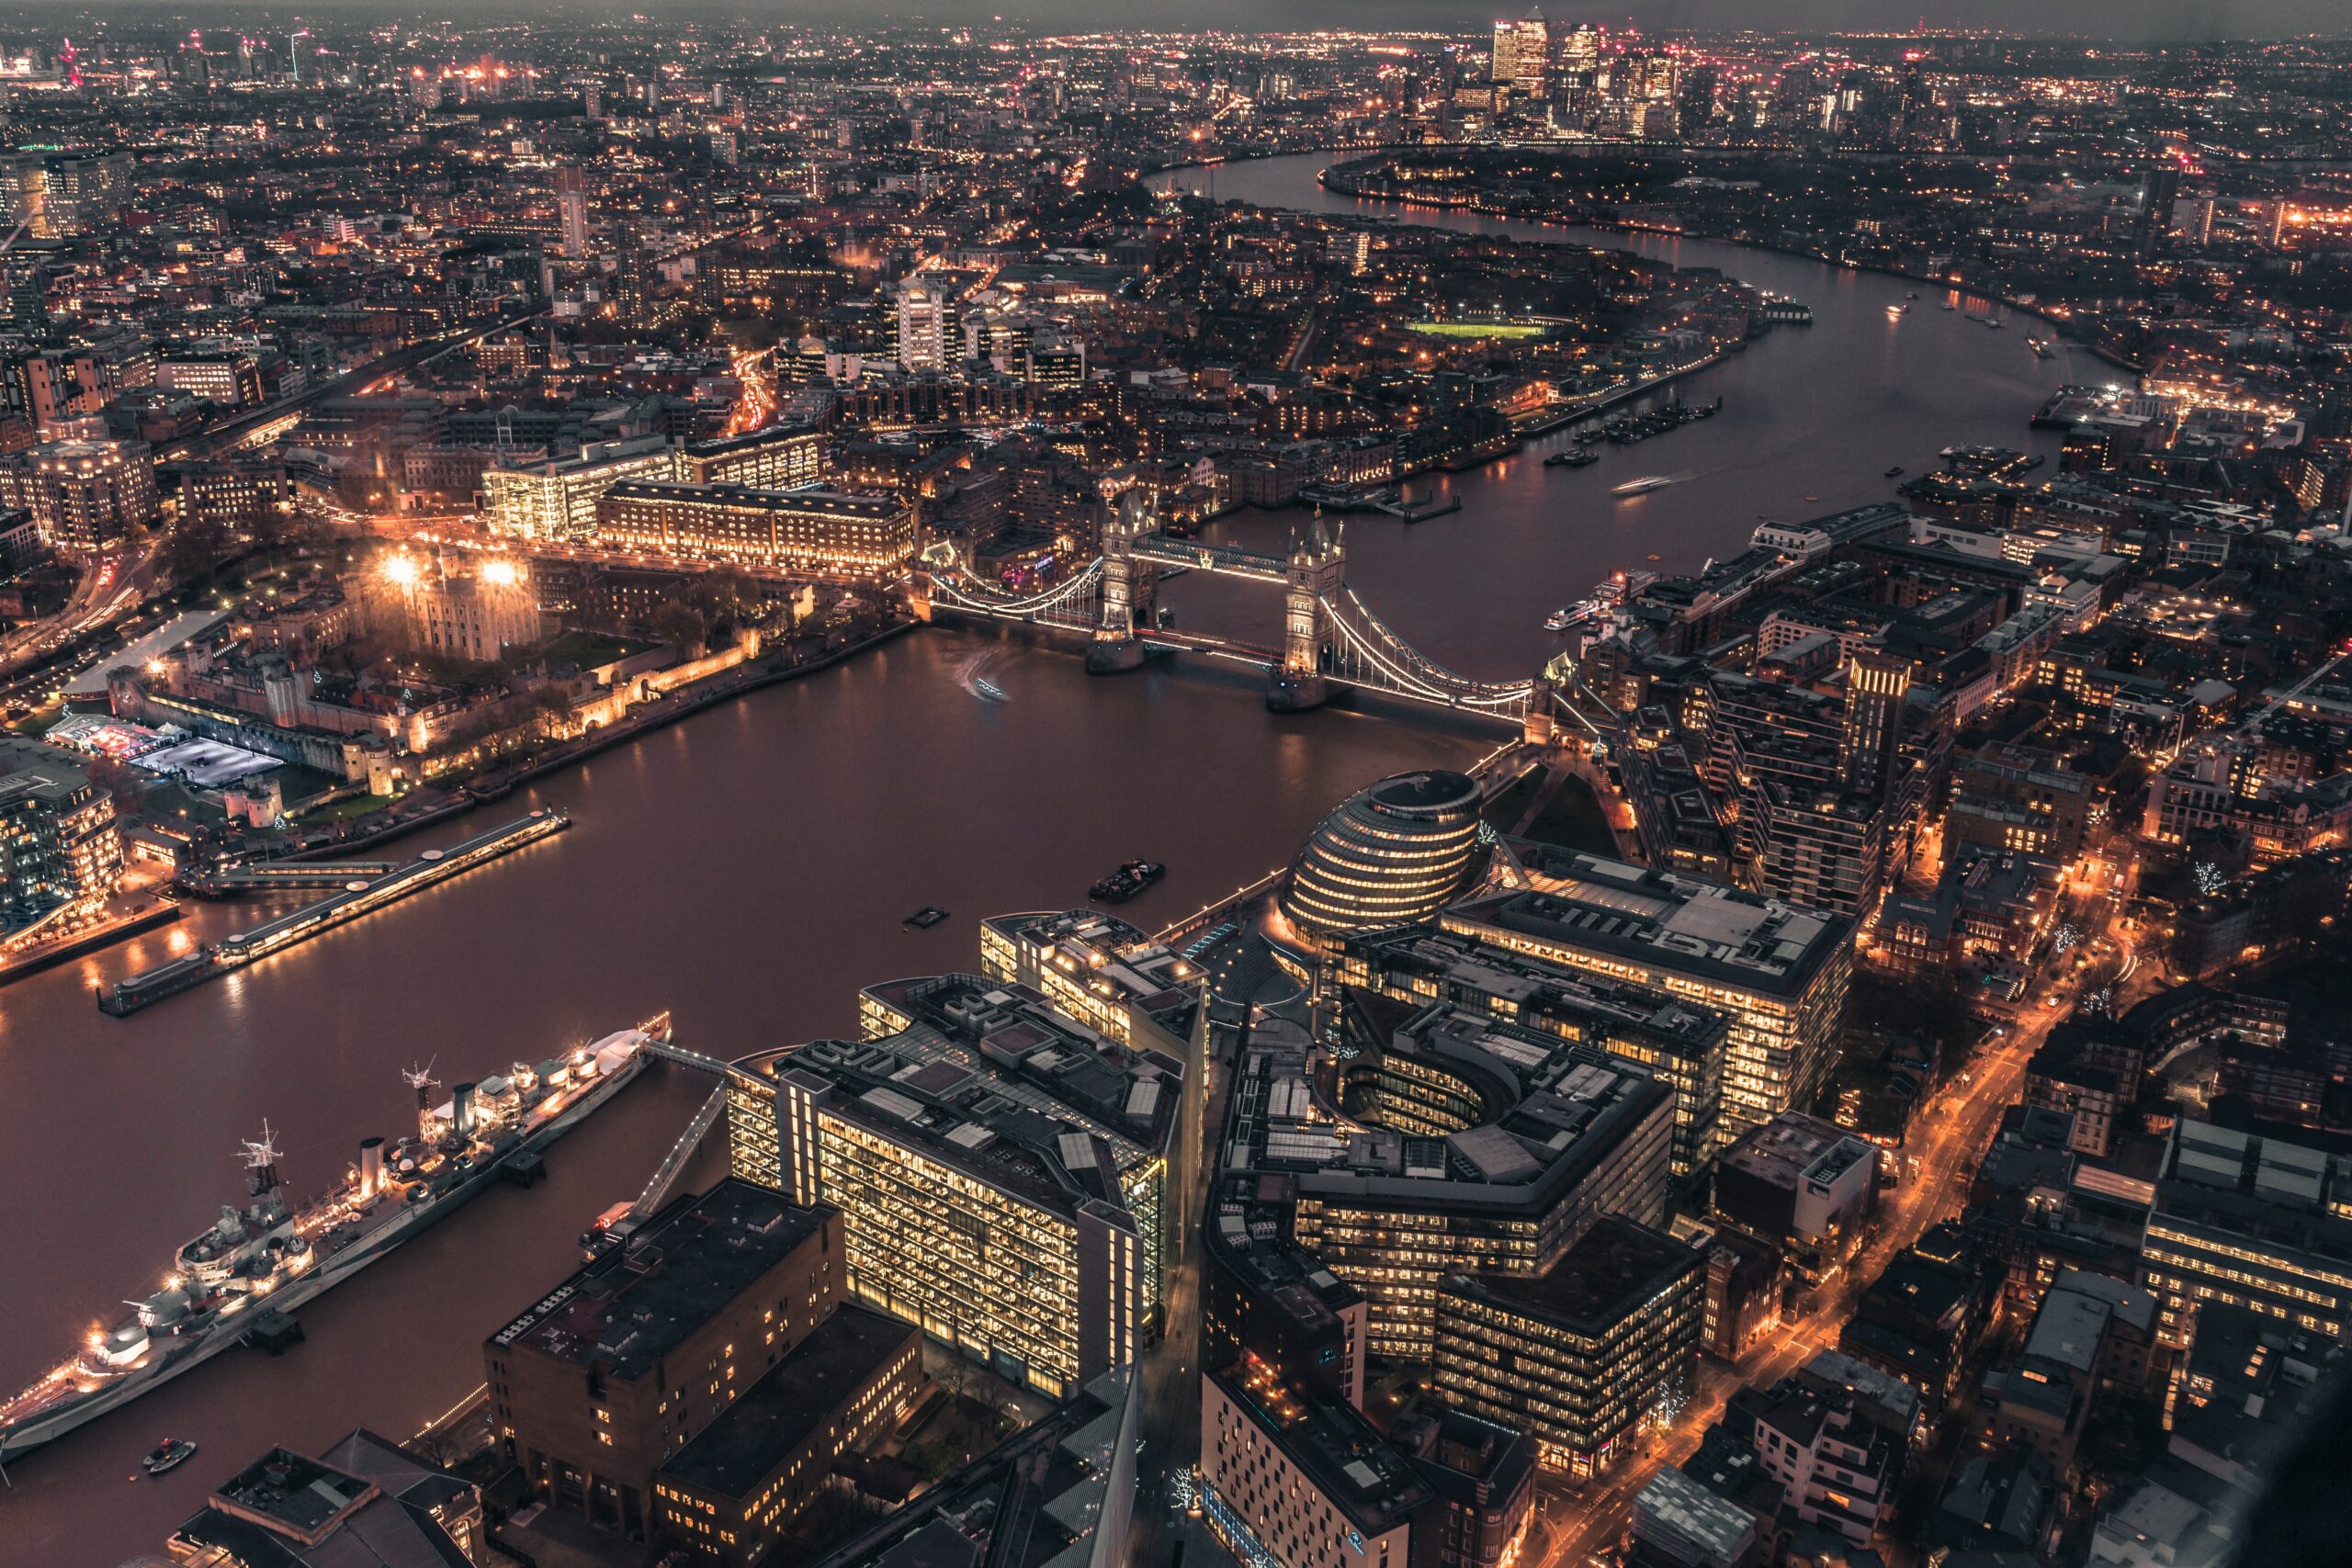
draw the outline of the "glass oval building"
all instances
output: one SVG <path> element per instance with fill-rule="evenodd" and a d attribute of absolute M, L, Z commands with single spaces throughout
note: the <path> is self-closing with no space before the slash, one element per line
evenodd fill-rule
<path fill-rule="evenodd" d="M 1477 848 L 1481 797 L 1478 784 L 1466 775 L 1447 770 L 1392 775 L 1354 795 L 1325 818 L 1297 855 L 1279 901 L 1283 914 L 1295 925 L 1316 935 L 1375 929 L 1428 919 L 1461 893 Z"/>

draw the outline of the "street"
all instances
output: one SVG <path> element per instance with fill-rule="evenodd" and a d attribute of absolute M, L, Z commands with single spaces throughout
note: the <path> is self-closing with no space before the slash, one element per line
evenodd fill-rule
<path fill-rule="evenodd" d="M 1608 1475 L 1583 1498 L 1555 1491 L 1548 1512 L 1567 1520 L 1529 1561 L 1534 1568 L 1565 1568 L 1612 1545 L 1625 1530 L 1632 1501 L 1661 1467 L 1688 1458 L 1740 1387 L 1770 1384 L 1791 1374 L 1822 1350 L 1834 1348 L 1864 1289 L 1897 1253 L 1913 1245 L 1929 1227 L 1958 1212 L 1974 1170 L 2006 1109 L 2019 1097 L 2026 1066 L 2052 1028 L 2071 1010 L 2076 982 L 2070 976 L 2053 984 L 2044 1000 L 2018 1017 L 1995 1048 L 1982 1053 L 1924 1110 L 1905 1153 L 1918 1161 L 1882 1202 L 1871 1239 L 1804 1312 L 1783 1324 L 1766 1348 L 1736 1368 L 1702 1360 L 1690 1400 L 1671 1429 Z"/>

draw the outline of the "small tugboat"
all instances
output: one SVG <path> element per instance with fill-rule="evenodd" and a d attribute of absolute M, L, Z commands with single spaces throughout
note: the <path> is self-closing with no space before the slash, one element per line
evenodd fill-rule
<path fill-rule="evenodd" d="M 1886 312 L 1890 318 L 1898 318 L 1907 313 L 1910 308 L 1907 302 L 1889 304 L 1886 308 Z"/>
<path fill-rule="evenodd" d="M 1092 886 L 1090 890 L 1090 897 L 1100 902 L 1121 903 L 1135 897 L 1163 876 L 1166 869 L 1161 863 L 1138 859 L 1126 862 L 1112 874 Z"/>
<path fill-rule="evenodd" d="M 193 1440 L 167 1438 L 141 1460 L 141 1466 L 149 1476 L 159 1476 L 175 1467 L 196 1453 L 198 1446 Z"/>
<path fill-rule="evenodd" d="M 1902 465 L 1894 465 L 1889 467 L 1884 472 L 1883 477 L 1891 479 L 1901 475 L 1905 470 Z"/>
<path fill-rule="evenodd" d="M 1600 460 L 1598 455 L 1587 449 L 1579 447 L 1553 453 L 1545 457 L 1544 466 L 1578 468 L 1589 466 Z"/>
<path fill-rule="evenodd" d="M 927 906 L 904 919 L 902 924 L 907 927 L 919 930 L 927 930 L 949 919 L 949 912 L 935 906 Z"/>

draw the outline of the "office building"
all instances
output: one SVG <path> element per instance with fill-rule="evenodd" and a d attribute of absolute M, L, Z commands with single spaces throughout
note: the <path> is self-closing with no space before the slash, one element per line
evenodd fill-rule
<path fill-rule="evenodd" d="M 1605 1213 L 1657 1224 L 1663 1219 L 1673 1123 L 1673 1094 L 1654 1077 L 1595 1050 L 1442 1005 L 1414 1009 L 1366 992 L 1343 996 L 1334 1026 L 1339 1106 L 1320 1102 L 1301 1058 L 1267 1049 L 1246 1063 L 1222 1156 L 1227 1165 L 1283 1178 L 1294 1191 L 1294 1239 L 1368 1299 L 1367 1341 L 1373 1353 L 1416 1362 L 1430 1359 L 1440 1284 L 1451 1273 L 1496 1271 L 1542 1275 Z"/>
<path fill-rule="evenodd" d="M 605 1251 L 490 1337 L 484 1349 L 492 1421 L 537 1501 L 641 1540 L 656 1525 L 655 1475 L 828 1318 L 843 1295 L 846 1251 L 842 1215 L 832 1208 L 794 1204 L 775 1191 L 729 1178 L 702 1195 L 675 1201 L 619 1245 Z"/>
<path fill-rule="evenodd" d="M 597 525 L 596 502 L 605 491 L 625 479 L 670 480 L 677 477 L 679 455 L 662 436 L 649 436 L 585 445 L 575 457 L 533 462 L 502 461 L 482 470 L 483 524 L 493 533 L 566 545 L 585 543 L 594 537 Z"/>
<path fill-rule="evenodd" d="M 1294 862 L 1279 899 L 1282 914 L 1311 938 L 1427 920 L 1464 889 L 1477 847 L 1481 793 L 1476 781 L 1457 773 L 1432 771 L 1386 778 L 1349 798 L 1323 819 Z"/>
<path fill-rule="evenodd" d="M 769 1560 L 806 1506 L 827 1489 L 838 1464 L 889 1431 L 914 1404 L 924 1384 L 921 1331 L 906 1322 L 846 1304 L 831 1314 L 661 1467 L 654 1483 L 656 1534 L 696 1561 L 743 1568 Z"/>
<path fill-rule="evenodd" d="M 1495 22 L 1490 56 L 1490 78 L 1497 85 L 1507 85 L 1524 96 L 1541 97 L 1545 90 L 1550 53 L 1550 29 L 1539 8 L 1532 7 L 1525 17 L 1517 20 L 1504 19 Z"/>
<path fill-rule="evenodd" d="M 905 499 L 813 490 L 759 490 L 730 483 L 694 484 L 660 480 L 624 480 L 606 487 L 594 503 L 593 543 L 605 549 L 735 564 L 751 568 L 869 576 L 898 571 L 911 557 L 914 546 L 914 509 Z"/>
<path fill-rule="evenodd" d="M 44 443 L 0 462 L 0 505 L 29 509 L 48 542 L 63 556 L 85 558 L 118 547 L 137 530 L 157 523 L 161 509 L 152 454 L 143 443 L 104 440 L 70 440 Z"/>
<path fill-rule="evenodd" d="M 828 476 L 827 440 L 821 432 L 806 426 L 776 424 L 735 436 L 689 443 L 684 450 L 681 478 L 697 485 L 730 484 L 763 490 L 794 489 L 821 483 Z"/>
<path fill-rule="evenodd" d="M 0 737 L 0 934 L 14 932 L 63 909 L 92 908 L 119 887 L 123 873 L 123 851 L 114 799 L 73 757 L 48 745 Z"/>
<path fill-rule="evenodd" d="M 1437 1496 L 1412 1463 L 1355 1409 L 1303 1394 L 1284 1384 L 1267 1363 L 1247 1355 L 1228 1369 L 1204 1369 L 1201 1381 L 1200 1477 L 1204 1517 L 1221 1542 L 1239 1558 L 1282 1568 L 1320 1568 L 1351 1562 L 1411 1568 L 1414 1520 Z"/>
<path fill-rule="evenodd" d="M 1600 978 L 1430 924 L 1340 935 L 1328 945 L 1318 975 L 1318 996 L 1335 997 L 1345 986 L 1366 989 L 1405 1003 L 1440 1002 L 1476 1010 L 1500 1021 L 1592 1047 L 1650 1072 L 1674 1092 L 1673 1173 L 1679 1179 L 1701 1171 L 1716 1153 L 1729 1020 L 1724 1013 L 1639 986 Z"/>
<path fill-rule="evenodd" d="M 1158 1327 L 1166 1251 L 1173 1244 L 1171 1157 L 1183 1087 L 1182 1065 L 1162 1053 L 1123 1045 L 1056 1012 L 1037 991 L 972 976 L 952 975 L 872 987 L 860 997 L 864 1042 L 820 1041 L 745 1059 L 729 1077 L 729 1123 L 736 1172 L 805 1201 L 833 1203 L 845 1213 L 848 1292 L 857 1300 L 909 1320 L 1012 1382 L 1057 1398 L 1128 1362 Z"/>
<path fill-rule="evenodd" d="M 2159 1300 L 2161 1339 L 2177 1349 L 2194 1342 L 2199 1313 L 2211 1303 L 2258 1311 L 2291 1328 L 2343 1340 L 2352 1322 L 2352 1165 L 2345 1157 L 2274 1136 L 2259 1136 L 2185 1118 L 2176 1122 L 2159 1171 L 2143 1250 L 2142 1281 Z"/>
<path fill-rule="evenodd" d="M 1843 916 L 1797 908 L 1697 878 L 1646 870 L 1599 856 L 1578 855 L 1547 870 L 1540 889 L 1486 896 L 1443 911 L 1441 927 L 1588 975 L 1640 985 L 1726 1015 L 1729 1021 L 1720 1135 L 1728 1140 L 1781 1112 L 1813 1105 L 1838 1046 L 1851 966 L 1855 925 Z"/>
<path fill-rule="evenodd" d="M 1700 1338 L 1706 1291 L 1707 1255 L 1631 1221 L 1605 1215 L 1541 1276 L 1456 1275 L 1444 1280 L 1438 1293 L 1432 1370 L 1436 1386 L 1454 1406 L 1533 1436 L 1544 1467 L 1582 1478 L 1604 1469 L 1636 1445 L 1646 1424 L 1662 1418 L 1689 1388 Z"/>
<path fill-rule="evenodd" d="M 993 916 L 981 926 L 982 969 L 989 977 L 1036 989 L 1055 1009 L 1123 1044 L 1157 1050 L 1182 1060 L 1193 1059 L 1205 978 L 1202 969 L 1124 920 L 1093 909 Z"/>
<path fill-rule="evenodd" d="M 154 386 L 165 390 L 178 391 L 225 409 L 236 409 L 262 402 L 266 397 L 261 370 L 252 355 L 242 353 L 207 353 L 171 355 L 156 365 Z"/>

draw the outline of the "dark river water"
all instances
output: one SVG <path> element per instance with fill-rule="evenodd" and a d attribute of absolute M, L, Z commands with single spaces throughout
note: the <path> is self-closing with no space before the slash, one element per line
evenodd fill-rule
<path fill-rule="evenodd" d="M 96 1011 L 90 987 L 256 919 L 253 905 L 197 906 L 186 924 L 0 991 L 0 1274 L 8 1292 L 0 1383 L 29 1382 L 120 1301 L 155 1289 L 175 1247 L 242 1192 L 236 1142 L 269 1122 L 298 1194 L 332 1181 L 363 1135 L 397 1133 L 412 1103 L 397 1070 L 427 1060 L 446 1085 L 673 1010 L 682 1043 L 722 1057 L 854 1027 L 856 988 L 881 978 L 977 966 L 978 916 L 1070 905 L 1119 860 L 1145 854 L 1171 869 L 1125 912 L 1146 927 L 1165 923 L 1283 863 L 1322 810 L 1374 777 L 1420 765 L 1464 765 L 1502 737 L 1367 710 L 1275 719 L 1246 680 L 1182 668 L 1089 681 L 1072 653 L 969 633 L 925 631 L 820 676 L 744 697 L 544 782 L 535 795 L 397 846 L 403 856 L 548 802 L 576 815 L 572 831 L 234 976 L 119 1021 Z M 1904 285 L 1726 246 L 1642 242 L 1645 253 L 1731 271 L 1814 305 L 1816 326 L 1780 332 L 1688 384 L 1687 396 L 1726 399 L 1722 416 L 1573 471 L 1541 468 L 1542 450 L 1449 480 L 1464 510 L 1413 527 L 1375 516 L 1349 525 L 1350 579 L 1378 614 L 1436 659 L 1479 676 L 1528 674 L 1557 646 L 1540 621 L 1615 566 L 1690 567 L 1743 546 L 1760 512 L 1789 519 L 1886 496 L 1885 466 L 1924 467 L 1950 442 L 2024 442 L 2027 415 L 2066 367 L 2032 359 L 2020 325 L 1996 333 L 1921 304 L 1897 324 L 1883 312 Z M 544 1186 L 499 1190 L 300 1313 L 308 1342 L 278 1360 L 238 1349 L 18 1462 L 0 1503 L 0 1563 L 107 1568 L 152 1551 L 220 1479 L 276 1442 L 315 1451 L 356 1425 L 405 1438 L 481 1382 L 480 1341 L 571 1267 L 582 1225 L 641 1186 L 711 1085 L 662 1065 L 552 1150 Z M 1184 623 L 1272 641 L 1277 610 L 1265 592 L 1192 578 L 1168 585 Z M 1309 157 L 1220 169 L 1219 196 L 1329 209 Z M 163 1480 L 130 1482 L 138 1456 L 165 1434 L 197 1438 L 201 1454 Z M 1298 518 L 1276 513 L 1227 525 L 1229 536 L 1276 548 Z M 1649 471 L 1689 476 L 1634 502 L 1611 502 L 1610 485 Z M 921 934 L 899 922 L 926 903 L 955 918 Z"/>

